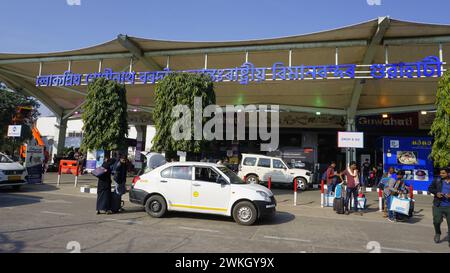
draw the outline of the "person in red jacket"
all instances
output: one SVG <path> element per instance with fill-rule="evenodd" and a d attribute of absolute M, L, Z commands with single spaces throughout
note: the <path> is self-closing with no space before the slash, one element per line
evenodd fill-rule
<path fill-rule="evenodd" d="M 335 172 L 336 164 L 335 162 L 331 162 L 330 166 L 327 168 L 326 173 L 327 192 L 329 194 L 330 194 L 335 191 L 334 190 L 336 183 L 336 176 Z"/>

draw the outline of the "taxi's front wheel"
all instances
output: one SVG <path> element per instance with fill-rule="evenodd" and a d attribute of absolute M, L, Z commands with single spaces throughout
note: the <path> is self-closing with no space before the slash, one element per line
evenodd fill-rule
<path fill-rule="evenodd" d="M 256 221 L 257 217 L 257 211 L 254 205 L 250 202 L 246 201 L 241 201 L 243 202 L 240 202 L 234 207 L 233 212 L 233 217 L 235 221 L 239 224 L 244 225 L 251 225 Z"/>
<path fill-rule="evenodd" d="M 149 198 L 148 199 L 145 204 L 145 209 L 147 213 L 151 216 L 155 218 L 159 218 L 163 216 L 166 213 L 167 207 L 166 203 L 163 197 L 159 195 L 154 195 Z"/>

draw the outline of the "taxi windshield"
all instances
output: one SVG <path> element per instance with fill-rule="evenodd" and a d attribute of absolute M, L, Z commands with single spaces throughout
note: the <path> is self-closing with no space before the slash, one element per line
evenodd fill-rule
<path fill-rule="evenodd" d="M 217 168 L 222 172 L 230 179 L 230 183 L 233 184 L 245 184 L 245 182 L 240 178 L 232 171 L 226 167 L 222 166 Z"/>
<path fill-rule="evenodd" d="M 0 163 L 13 163 L 13 162 L 10 158 L 3 154 L 0 154 Z"/>

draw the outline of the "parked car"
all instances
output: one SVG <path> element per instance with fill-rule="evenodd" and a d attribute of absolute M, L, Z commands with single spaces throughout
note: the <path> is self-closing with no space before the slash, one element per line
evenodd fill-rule
<path fill-rule="evenodd" d="M 0 152 L 0 187 L 4 187 L 9 186 L 13 187 L 14 190 L 19 190 L 22 185 L 26 184 L 26 171 L 24 167 L 20 164 L 18 162 L 14 162 L 11 158 L 4 154 Z"/>
<path fill-rule="evenodd" d="M 271 182 L 281 184 L 293 185 L 295 179 L 297 179 L 298 189 L 305 190 L 312 184 L 311 173 L 309 170 L 297 168 L 291 168 L 280 158 L 254 154 L 242 154 L 242 159 L 239 168 L 238 176 L 245 179 L 247 183 L 255 184 L 262 183 L 266 183 L 271 176 Z"/>
<path fill-rule="evenodd" d="M 146 173 L 135 179 L 129 194 L 130 202 L 144 206 L 147 213 L 153 217 L 163 217 L 167 211 L 180 211 L 213 214 L 232 216 L 238 224 L 247 225 L 253 224 L 257 219 L 274 214 L 276 209 L 276 201 L 272 192 L 264 186 L 253 184 L 247 184 L 232 171 L 225 166 L 212 163 L 196 162 L 175 162 L 162 165 Z"/>

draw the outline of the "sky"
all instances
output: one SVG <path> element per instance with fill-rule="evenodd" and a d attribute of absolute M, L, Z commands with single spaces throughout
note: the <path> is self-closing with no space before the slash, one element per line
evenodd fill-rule
<path fill-rule="evenodd" d="M 3 37 L 0 41 L 0 53 L 38 53 L 70 50 L 97 45 L 116 38 L 118 34 L 155 39 L 183 41 L 217 41 L 244 40 L 279 37 L 304 34 L 342 27 L 370 20 L 382 16 L 389 16 L 395 19 L 427 23 L 450 24 L 450 1 L 446 0 L 283 0 L 272 0 L 167 0 L 161 1 L 143 0 L 0 0 L 0 33 Z"/>

